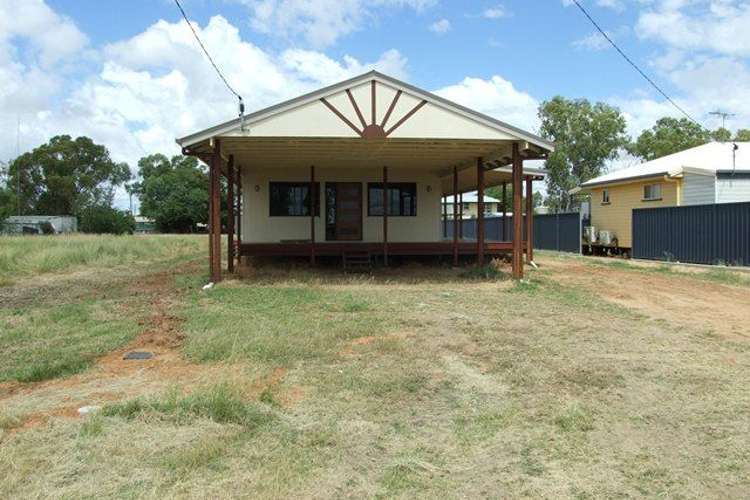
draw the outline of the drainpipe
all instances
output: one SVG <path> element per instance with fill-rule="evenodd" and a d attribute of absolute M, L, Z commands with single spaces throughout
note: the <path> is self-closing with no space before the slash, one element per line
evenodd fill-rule
<path fill-rule="evenodd" d="M 682 206 L 682 182 L 681 184 L 682 177 L 671 177 L 667 174 L 668 175 L 664 175 L 664 181 L 668 183 L 674 183 L 676 188 L 676 197 L 677 201 L 676 206 Z"/>

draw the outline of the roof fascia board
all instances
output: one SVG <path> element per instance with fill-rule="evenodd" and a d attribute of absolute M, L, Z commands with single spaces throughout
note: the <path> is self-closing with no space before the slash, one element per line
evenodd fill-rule
<path fill-rule="evenodd" d="M 585 183 L 580 186 L 581 190 L 588 190 L 592 188 L 596 188 L 606 186 L 613 186 L 639 182 L 651 179 L 661 179 L 667 176 L 673 176 L 677 174 L 671 174 L 665 170 L 661 172 L 652 173 L 621 179 L 591 183 Z"/>

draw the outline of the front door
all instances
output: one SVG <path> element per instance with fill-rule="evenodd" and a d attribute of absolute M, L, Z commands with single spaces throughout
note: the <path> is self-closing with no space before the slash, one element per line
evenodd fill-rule
<path fill-rule="evenodd" d="M 341 182 L 333 183 L 327 182 L 326 187 L 326 241 L 362 241 L 362 184 Z"/>

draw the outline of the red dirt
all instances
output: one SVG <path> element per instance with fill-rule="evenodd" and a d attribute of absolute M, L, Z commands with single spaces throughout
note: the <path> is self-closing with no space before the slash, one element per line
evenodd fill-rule
<path fill-rule="evenodd" d="M 655 272 L 594 266 L 569 260 L 543 260 L 544 267 L 555 272 L 549 276 L 560 283 L 588 289 L 604 300 L 635 310 L 650 317 L 665 320 L 674 325 L 699 326 L 718 335 L 737 340 L 750 340 L 750 292 L 747 288 L 709 282 L 692 275 L 681 276 L 672 274 L 666 275 Z"/>

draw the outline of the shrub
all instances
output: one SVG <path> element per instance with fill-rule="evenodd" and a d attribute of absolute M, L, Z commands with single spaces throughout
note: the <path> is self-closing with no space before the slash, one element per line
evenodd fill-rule
<path fill-rule="evenodd" d="M 106 206 L 95 206 L 84 209 L 79 216 L 80 223 L 79 228 L 81 232 L 101 234 L 101 233 L 120 234 L 132 234 L 135 229 L 135 220 L 129 212 L 119 210 Z"/>

